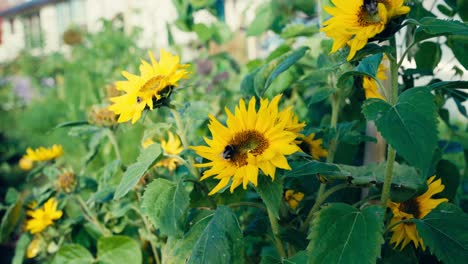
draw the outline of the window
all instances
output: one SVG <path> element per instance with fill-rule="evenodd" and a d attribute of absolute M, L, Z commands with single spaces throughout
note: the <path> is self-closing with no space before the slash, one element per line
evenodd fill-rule
<path fill-rule="evenodd" d="M 60 43 L 63 43 L 63 39 L 62 37 L 64 32 L 73 26 L 82 28 L 84 29 L 86 24 L 85 9 L 85 0 L 69 0 L 62 2 L 56 4 L 57 10 L 57 21 Z"/>
<path fill-rule="evenodd" d="M 36 13 L 32 13 L 24 16 L 23 19 L 24 30 L 25 38 L 25 47 L 30 49 L 35 48 L 41 48 L 43 45 L 43 38 L 41 28 L 40 20 L 40 16 L 38 12 Z"/>

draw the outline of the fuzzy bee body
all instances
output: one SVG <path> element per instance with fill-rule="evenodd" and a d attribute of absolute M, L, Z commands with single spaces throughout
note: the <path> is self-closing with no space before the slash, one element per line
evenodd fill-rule
<path fill-rule="evenodd" d="M 223 159 L 228 160 L 229 160 L 235 155 L 236 151 L 235 146 L 230 144 L 226 146 L 223 151 L 222 154 Z"/>

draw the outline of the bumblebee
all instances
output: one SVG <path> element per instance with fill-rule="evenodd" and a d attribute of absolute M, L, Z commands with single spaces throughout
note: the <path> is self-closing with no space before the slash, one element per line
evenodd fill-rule
<path fill-rule="evenodd" d="M 223 159 L 228 160 L 230 160 L 236 153 L 236 149 L 234 145 L 229 144 L 229 145 L 226 146 L 223 151 L 222 154 Z"/>

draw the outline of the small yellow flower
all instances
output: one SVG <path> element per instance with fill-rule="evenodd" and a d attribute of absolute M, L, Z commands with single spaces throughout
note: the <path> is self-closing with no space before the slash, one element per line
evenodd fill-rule
<path fill-rule="evenodd" d="M 357 51 L 363 48 L 367 44 L 368 39 L 372 38 L 383 31 L 386 25 L 393 17 L 404 14 L 409 13 L 409 7 L 403 6 L 403 0 L 379 0 L 371 1 L 355 0 L 331 0 L 335 7 L 324 7 L 325 11 L 333 17 L 324 22 L 324 27 L 321 29 L 326 35 L 334 40 L 331 53 L 333 53 L 347 45 L 351 48 L 347 58 L 348 61 L 354 57 Z"/>
<path fill-rule="evenodd" d="M 180 79 L 188 77 L 187 64 L 179 64 L 179 56 L 174 56 L 162 49 L 160 50 L 160 60 L 158 63 L 155 59 L 151 51 L 149 53 L 151 64 L 144 60 L 141 61 L 140 70 L 140 75 L 135 75 L 123 70 L 122 75 L 128 80 L 115 83 L 117 89 L 126 93 L 122 95 L 110 98 L 110 101 L 115 104 L 109 106 L 109 110 L 113 111 L 116 115 L 119 115 L 118 122 L 126 122 L 132 119 L 132 124 L 139 120 L 144 109 L 148 108 L 152 110 L 154 106 L 159 107 L 164 104 L 177 84 Z"/>
<path fill-rule="evenodd" d="M 35 236 L 33 240 L 30 243 L 27 249 L 27 255 L 26 253 L 27 258 L 33 258 L 37 256 L 41 249 L 42 240 L 39 236 Z"/>
<path fill-rule="evenodd" d="M 54 144 L 51 148 L 39 147 L 40 148 L 34 150 L 30 148 L 29 147 L 26 151 L 26 155 L 22 157 L 33 161 L 47 161 L 55 159 L 63 155 L 63 149 L 61 145 L 58 145 Z"/>
<path fill-rule="evenodd" d="M 24 157 L 21 158 L 19 162 L 19 166 L 22 170 L 27 171 L 32 169 L 33 165 L 33 161 L 28 158 L 24 156 Z"/>
<path fill-rule="evenodd" d="M 274 180 L 276 168 L 291 170 L 286 157 L 300 150 L 295 143 L 298 133 L 290 130 L 298 130 L 290 127 L 292 116 L 279 110 L 278 106 L 281 96 L 279 95 L 270 100 L 261 98 L 260 108 L 256 111 L 256 100 L 253 96 L 246 107 L 245 101 L 241 99 L 233 114 L 226 107 L 227 119 L 227 126 L 222 125 L 214 116 L 210 115 L 210 123 L 208 127 L 212 135 L 212 139 L 205 138 L 206 146 L 200 146 L 192 147 L 197 154 L 207 159 L 208 163 L 196 164 L 197 167 L 211 167 L 203 173 L 202 180 L 212 177 L 220 181 L 208 195 L 212 195 L 229 185 L 232 193 L 241 183 L 245 190 L 250 182 L 257 187 L 259 170 Z"/>
<path fill-rule="evenodd" d="M 170 132 L 168 132 L 168 140 L 161 139 L 161 146 L 165 154 L 170 155 L 179 155 L 183 150 L 180 139 Z M 178 165 L 181 161 L 178 159 L 173 157 L 169 157 L 160 161 L 155 165 L 158 167 L 165 167 L 169 169 L 171 171 L 175 170 Z"/>
<path fill-rule="evenodd" d="M 328 152 L 327 150 L 323 148 L 322 143 L 323 145 L 323 139 L 315 139 L 314 141 L 315 136 L 315 133 L 310 133 L 307 137 L 303 137 L 302 140 L 299 145 L 302 150 L 303 151 L 308 154 L 312 156 L 312 158 L 316 160 L 320 160 L 320 158 L 324 158 L 328 156 Z"/>
<path fill-rule="evenodd" d="M 364 77 L 363 78 L 363 88 L 365 93 L 366 99 L 375 98 L 385 100 L 378 88 L 377 82 L 372 78 L 366 76 Z M 378 68 L 376 76 L 378 80 L 387 80 L 386 72 L 388 69 L 385 64 L 387 60 L 385 56 L 384 56 Z"/>
<path fill-rule="evenodd" d="M 57 209 L 58 202 L 53 198 L 50 198 L 44 205 L 43 207 L 35 210 L 28 210 L 26 214 L 32 218 L 27 221 L 26 226 L 26 230 L 31 232 L 31 234 L 35 234 L 43 231 L 44 229 L 53 224 L 53 221 L 59 219 L 62 215 L 62 211 Z"/>
<path fill-rule="evenodd" d="M 287 190 L 284 196 L 285 200 L 291 209 L 295 210 L 304 197 L 304 193 L 293 190 Z"/>
<path fill-rule="evenodd" d="M 393 216 L 390 222 L 390 226 L 402 220 L 415 218 L 420 219 L 427 215 L 429 212 L 440 204 L 449 200 L 445 198 L 435 199 L 430 197 L 443 191 L 445 187 L 442 183 L 440 179 L 436 180 L 434 175 L 427 180 L 428 190 L 423 194 L 417 197 L 401 203 L 391 202 L 388 205 L 392 211 Z M 409 243 L 412 241 L 416 248 L 420 245 L 423 250 L 425 250 L 425 246 L 421 237 L 419 237 L 416 227 L 414 223 L 402 223 L 395 226 L 390 230 L 393 232 L 390 242 L 395 244 L 396 248 L 401 242 L 401 250 Z"/>
<path fill-rule="evenodd" d="M 117 122 L 117 116 L 111 111 L 106 107 L 96 105 L 92 107 L 88 113 L 88 122 L 97 126 L 104 127 L 110 127 L 116 124 Z"/>

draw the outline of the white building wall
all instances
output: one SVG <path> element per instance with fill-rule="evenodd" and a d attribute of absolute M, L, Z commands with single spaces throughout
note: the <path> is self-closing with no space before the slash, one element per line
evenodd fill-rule
<path fill-rule="evenodd" d="M 0 45 L 0 62 L 9 61 L 13 60 L 17 55 L 24 47 L 25 44 L 24 39 L 24 30 L 22 22 L 18 18 L 14 18 L 14 32 L 11 31 L 10 19 L 3 19 L 1 24 L 2 28 L 2 42 Z"/>
<path fill-rule="evenodd" d="M 55 5 L 44 6 L 40 11 L 40 20 L 41 24 L 42 34 L 44 41 L 43 52 L 48 53 L 53 52 L 59 50 L 60 46 L 60 40 L 61 36 L 59 36 L 57 22 L 57 10 Z"/>

